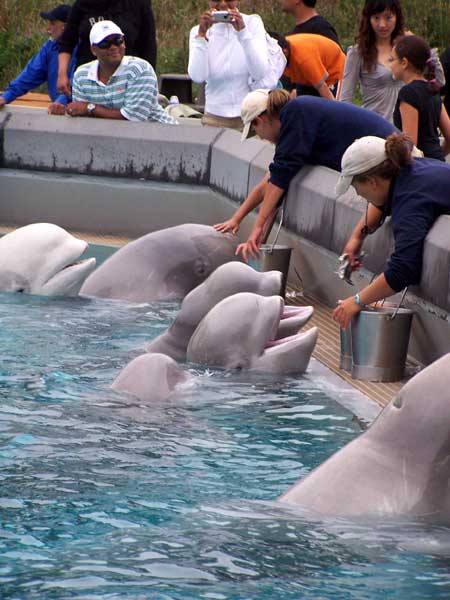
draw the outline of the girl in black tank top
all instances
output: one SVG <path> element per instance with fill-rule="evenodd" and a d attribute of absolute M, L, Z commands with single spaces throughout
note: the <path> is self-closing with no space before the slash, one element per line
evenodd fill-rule
<path fill-rule="evenodd" d="M 406 35 L 397 39 L 391 55 L 391 68 L 394 78 L 402 81 L 406 84 L 400 90 L 394 113 L 394 124 L 409 136 L 417 147 L 423 152 L 425 157 L 441 160 L 445 160 L 445 156 L 450 150 L 450 120 L 438 94 L 439 89 L 434 78 L 434 61 L 428 43 L 418 36 Z M 444 137 L 444 144 L 441 149 L 438 127 Z"/>

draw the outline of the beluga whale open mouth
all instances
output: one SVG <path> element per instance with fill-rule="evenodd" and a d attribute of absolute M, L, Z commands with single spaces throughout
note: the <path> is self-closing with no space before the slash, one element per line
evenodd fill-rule
<path fill-rule="evenodd" d="M 284 374 L 296 374 L 303 373 L 307 367 L 318 337 L 318 331 L 315 327 L 303 333 L 296 333 L 283 338 L 278 337 L 281 323 L 286 322 L 285 331 L 289 331 L 289 319 L 293 323 L 313 311 L 285 309 L 284 302 L 280 296 L 263 297 L 252 293 L 240 293 L 229 297 L 220 302 L 209 312 L 196 329 L 188 345 L 187 359 L 193 362 L 231 369 L 235 368 L 261 370 L 266 372 Z"/>
<path fill-rule="evenodd" d="M 87 277 L 94 269 L 96 265 L 95 258 L 81 258 L 88 246 L 87 242 L 76 238 L 59 226 L 47 223 L 34 223 L 20 228 L 6 235 L 0 239 L 0 291 L 15 292 L 51 296 L 76 296 Z"/>

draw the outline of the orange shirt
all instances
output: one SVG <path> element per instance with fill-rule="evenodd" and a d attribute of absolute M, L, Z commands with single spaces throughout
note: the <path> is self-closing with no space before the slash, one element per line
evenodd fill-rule
<path fill-rule="evenodd" d="M 293 83 L 318 88 L 322 83 L 326 82 L 327 86 L 331 86 L 343 78 L 345 55 L 338 44 L 328 38 L 321 35 L 313 34 L 293 34 L 285 37 L 290 44 L 290 53 L 289 64 L 283 73 L 289 77 Z"/>

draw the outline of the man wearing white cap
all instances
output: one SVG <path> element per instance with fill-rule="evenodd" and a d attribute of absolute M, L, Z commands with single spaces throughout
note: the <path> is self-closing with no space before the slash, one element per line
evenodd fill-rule
<path fill-rule="evenodd" d="M 72 94 L 74 101 L 68 105 L 67 112 L 71 117 L 84 116 L 136 121 L 157 121 L 161 123 L 176 124 L 176 120 L 166 114 L 157 101 L 158 90 L 156 74 L 149 62 L 139 58 L 125 55 L 125 40 L 121 28 L 112 21 L 104 20 L 94 24 L 90 32 L 91 51 L 98 59 L 78 67 L 74 76 Z"/>
<path fill-rule="evenodd" d="M 339 171 L 343 153 L 354 140 L 365 135 L 374 135 L 385 138 L 396 130 L 394 126 L 375 113 L 350 104 L 340 103 L 312 96 L 301 96 L 292 100 L 286 90 L 276 89 L 274 90 L 255 90 L 247 95 L 241 105 L 241 116 L 244 123 L 242 138 L 247 138 L 251 127 L 258 136 L 275 144 L 275 154 L 267 175 L 252 191 L 238 210 L 228 221 L 215 225 L 216 230 L 223 232 L 228 231 L 237 231 L 242 220 L 253 208 L 262 203 L 258 216 L 247 242 L 238 247 L 237 252 L 241 252 L 245 261 L 249 254 L 255 258 L 264 237 L 265 230 L 271 222 L 274 211 L 289 187 L 291 181 L 304 165 L 323 165 Z"/>
<path fill-rule="evenodd" d="M 367 215 L 358 222 L 342 253 L 348 254 L 351 266 L 357 269 L 360 265 L 357 258 L 365 238 L 380 226 L 386 216 L 390 215 L 395 244 L 395 248 L 383 273 L 359 293 L 339 302 L 333 313 L 333 319 L 346 329 L 352 317 L 367 305 L 395 294 L 410 285 L 419 284 L 421 279 L 423 247 L 426 236 L 438 217 L 443 214 L 450 214 L 450 165 L 433 159 L 413 158 L 417 151 L 404 133 L 390 135 L 386 140 L 371 136 L 364 137 L 354 142 L 345 152 L 342 159 L 342 172 L 336 188 L 337 195 L 344 194 L 352 184 L 358 194 L 369 201 Z"/>

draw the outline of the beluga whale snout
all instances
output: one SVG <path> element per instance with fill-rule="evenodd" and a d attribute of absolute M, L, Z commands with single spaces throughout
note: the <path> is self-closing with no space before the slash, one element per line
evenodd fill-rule
<path fill-rule="evenodd" d="M 283 299 L 279 296 L 264 297 L 254 293 L 239 293 L 224 299 L 213 307 L 200 323 L 190 340 L 187 351 L 187 361 L 230 369 L 249 369 L 281 374 L 300 374 L 306 370 L 318 337 L 318 331 L 316 327 L 304 332 L 277 339 L 280 323 L 283 319 L 285 307 Z"/>
<path fill-rule="evenodd" d="M 91 274 L 97 264 L 95 258 L 81 259 L 88 246 L 88 242 L 76 238 L 62 228 L 54 224 L 46 223 L 35 223 L 20 228 L 0 238 L 0 291 L 7 292 L 20 292 L 31 294 L 50 296 L 77 296 L 87 277 Z"/>

